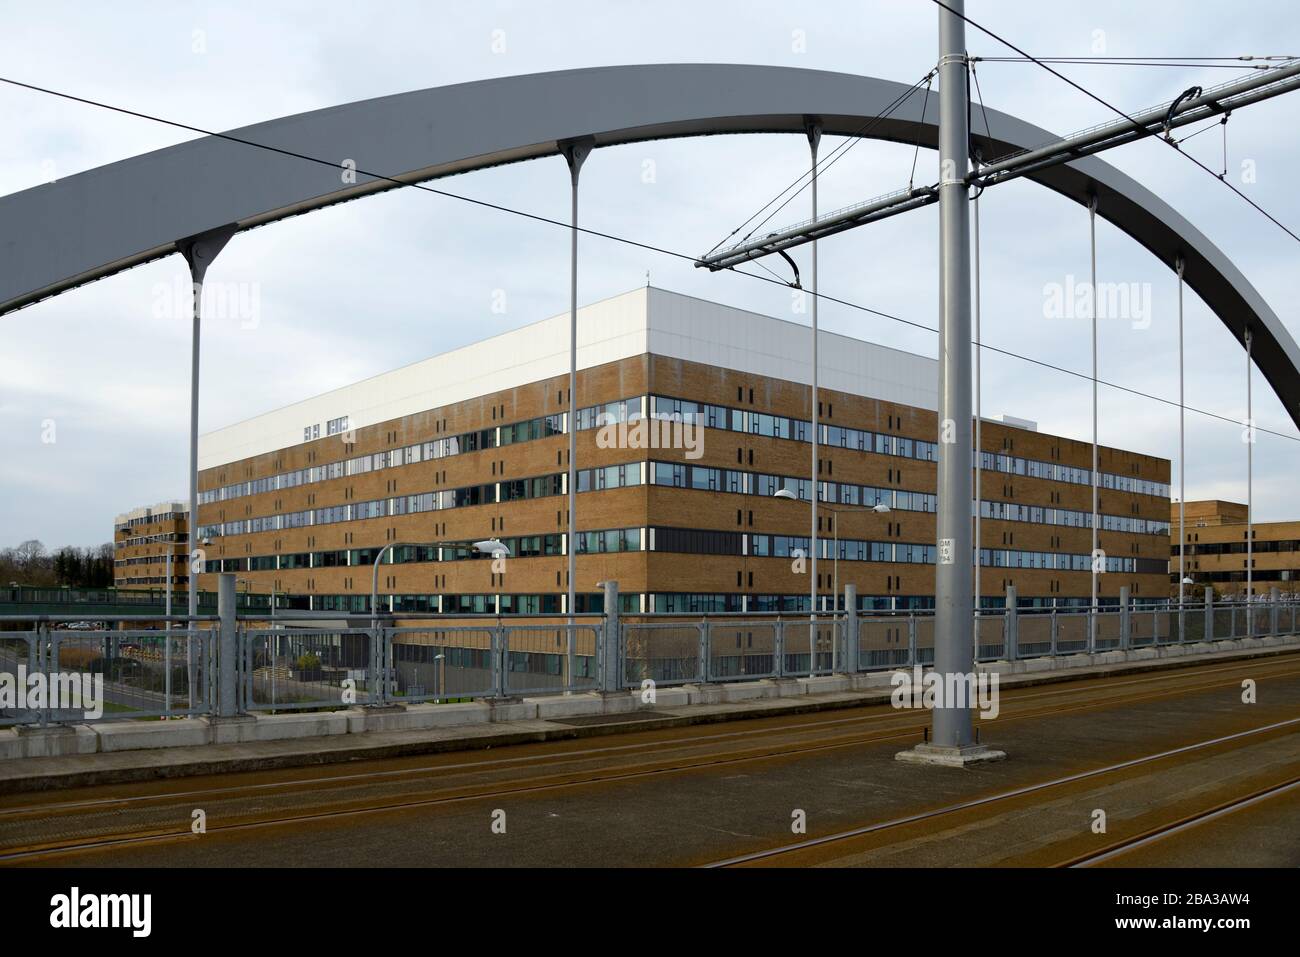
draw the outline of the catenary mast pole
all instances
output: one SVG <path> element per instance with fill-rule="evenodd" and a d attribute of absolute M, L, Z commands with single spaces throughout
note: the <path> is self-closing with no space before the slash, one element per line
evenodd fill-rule
<path fill-rule="evenodd" d="M 577 417 L 577 359 L 578 337 L 577 323 L 578 241 L 578 192 L 580 171 L 594 144 L 589 139 L 565 143 L 562 149 L 571 173 L 570 326 L 570 354 L 568 390 L 568 434 L 567 502 L 568 510 L 567 535 L 567 579 L 566 610 L 568 621 L 568 662 L 573 660 L 572 647 L 574 640 L 573 622 L 576 611 L 576 447 Z"/>
<path fill-rule="evenodd" d="M 939 8 L 940 152 L 940 317 L 938 410 L 940 447 L 938 469 L 937 522 L 938 552 L 935 581 L 935 671 L 942 675 L 973 673 L 972 528 L 969 506 L 972 477 L 971 284 L 968 188 L 965 181 L 968 171 L 967 68 L 963 0 L 950 0 L 951 10 Z M 970 708 L 947 700 L 933 711 L 933 743 L 941 748 L 966 748 L 974 742 Z"/>
<path fill-rule="evenodd" d="M 972 496 L 973 431 L 972 424 L 972 282 L 969 190 L 966 181 L 970 160 L 968 64 L 965 42 L 964 0 L 950 0 L 939 12 L 939 123 L 940 313 L 938 357 L 938 440 L 934 641 L 934 675 L 942 692 L 934 697 L 931 739 L 895 756 L 901 761 L 956 766 L 1005 757 L 1005 753 L 981 746 L 975 739 L 972 716 L 975 687 Z"/>

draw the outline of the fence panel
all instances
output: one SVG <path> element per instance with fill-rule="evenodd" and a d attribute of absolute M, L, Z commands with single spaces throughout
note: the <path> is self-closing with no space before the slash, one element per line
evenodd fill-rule
<path fill-rule="evenodd" d="M 934 619 L 932 614 L 911 616 L 914 623 L 916 651 L 916 662 L 925 665 L 934 665 L 935 636 Z"/>
<path fill-rule="evenodd" d="M 1095 621 L 1095 632 L 1094 649 L 1098 651 L 1118 649 L 1121 645 L 1122 629 L 1121 611 L 1099 611 L 1094 615 Z"/>
<path fill-rule="evenodd" d="M 421 628 L 409 627 L 390 629 L 392 671 L 389 693 L 391 701 L 406 702 L 460 700 L 491 696 L 495 692 L 492 667 L 493 627 L 454 626 Z"/>
<path fill-rule="evenodd" d="M 1247 606 L 1241 605 L 1234 605 L 1232 609 L 1232 628 L 1230 638 L 1237 639 L 1247 636 L 1250 623 L 1250 610 Z"/>
<path fill-rule="evenodd" d="M 1050 613 L 1021 611 L 1017 616 L 1018 641 L 1016 654 L 1021 658 L 1046 656 L 1050 654 L 1052 649 L 1052 617 Z"/>
<path fill-rule="evenodd" d="M 784 657 L 781 674 L 791 676 L 801 676 L 813 674 L 830 674 L 838 661 L 835 648 L 840 628 L 837 622 L 819 620 L 815 623 L 807 620 L 789 620 L 784 622 Z"/>
<path fill-rule="evenodd" d="M 860 668 L 864 670 L 901 667 L 909 665 L 908 619 L 904 617 L 861 618 L 858 630 Z"/>
<path fill-rule="evenodd" d="M 694 622 L 664 622 L 656 623 L 623 621 L 622 626 L 623 683 L 627 687 L 640 687 L 643 681 L 652 680 L 658 685 L 667 685 L 700 682 L 704 680 L 701 670 L 701 624 Z"/>
<path fill-rule="evenodd" d="M 777 675 L 777 623 L 773 621 L 734 622 L 726 619 L 709 619 L 708 624 L 709 681 L 735 681 L 772 677 Z M 788 643 L 790 622 L 784 623 Z"/>
<path fill-rule="evenodd" d="M 370 651 L 371 636 L 367 630 L 286 630 L 248 629 L 240 637 L 243 653 L 243 706 L 248 710 L 298 710 L 320 708 L 341 708 L 356 704 L 370 703 L 373 699 Z"/>
<path fill-rule="evenodd" d="M 976 639 L 976 660 L 985 661 L 999 660 L 1006 656 L 1006 619 L 1003 613 L 984 613 L 975 618 Z"/>
<path fill-rule="evenodd" d="M 1135 648 L 1152 645 L 1158 643 L 1156 632 L 1156 621 L 1152 612 L 1146 608 L 1134 607 L 1129 614 L 1129 641 L 1130 647 Z"/>
<path fill-rule="evenodd" d="M 1178 613 L 1165 608 L 1157 608 L 1147 612 L 1143 611 L 1143 616 L 1150 615 L 1155 644 L 1165 644 L 1178 640 Z"/>
<path fill-rule="evenodd" d="M 2 632 L 0 636 L 0 675 L 12 676 L 14 690 L 26 688 L 25 676 L 43 671 L 44 638 L 41 632 Z M 0 727 L 11 725 L 43 722 L 45 718 L 42 709 L 27 708 L 28 700 L 25 695 L 20 699 L 15 696 L 14 707 L 0 708 Z"/>
<path fill-rule="evenodd" d="M 1058 612 L 1056 616 L 1058 633 L 1057 640 L 1057 654 L 1068 654 L 1086 652 L 1088 645 L 1088 624 L 1089 616 L 1087 612 Z"/>
<path fill-rule="evenodd" d="M 1184 605 L 1181 614 L 1181 633 L 1175 632 L 1172 636 L 1172 640 L 1176 640 L 1186 643 L 1205 641 L 1205 612 L 1203 606 L 1195 605 Z"/>
<path fill-rule="evenodd" d="M 1265 636 L 1273 634 L 1272 621 L 1272 606 L 1264 601 L 1250 605 L 1254 626 L 1249 635 L 1256 637 Z"/>
<path fill-rule="evenodd" d="M 218 632 L 215 627 L 190 631 L 137 630 L 93 631 L 59 629 L 49 632 L 48 668 L 59 676 L 57 680 L 70 684 L 75 675 L 93 683 L 97 714 L 88 714 L 79 706 L 52 712 L 50 720 L 71 722 L 201 714 L 210 712 L 213 682 L 213 643 Z M 89 688 L 82 691 L 83 705 Z"/>
<path fill-rule="evenodd" d="M 516 624 L 505 625 L 506 645 L 505 692 L 512 695 L 586 691 L 598 688 L 599 625 L 557 623 L 532 625 Z M 573 646 L 572 665 L 570 669 L 570 639 Z"/>
<path fill-rule="evenodd" d="M 1207 636 L 1207 640 L 1216 640 L 1230 638 L 1232 634 L 1232 627 L 1233 615 L 1231 607 L 1216 605 L 1212 610 L 1212 619 L 1213 635 Z"/>

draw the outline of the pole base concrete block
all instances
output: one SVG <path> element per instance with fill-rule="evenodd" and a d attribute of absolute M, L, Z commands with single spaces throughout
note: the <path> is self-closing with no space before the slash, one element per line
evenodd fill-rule
<path fill-rule="evenodd" d="M 844 692 L 851 690 L 851 679 L 846 675 L 822 675 L 797 679 L 803 693 L 810 694 L 835 693 Z"/>
<path fill-rule="evenodd" d="M 923 742 L 908 750 L 896 753 L 896 759 L 905 763 L 957 767 L 964 767 L 978 763 L 1001 760 L 1007 757 L 1005 752 L 989 748 L 983 745 L 972 745 L 962 748 L 936 745 L 928 742 Z"/>
<path fill-rule="evenodd" d="M 0 756 L 11 757 L 54 757 L 95 753 L 98 749 L 98 736 L 93 728 L 85 725 L 69 726 L 25 726 L 21 725 L 12 730 L 12 747 L 0 750 Z"/>
<path fill-rule="evenodd" d="M 257 718 L 250 714 L 229 716 L 202 716 L 198 720 L 209 727 L 210 737 L 209 742 L 213 744 L 241 743 L 257 739 Z"/>
<path fill-rule="evenodd" d="M 870 673 L 860 673 L 853 676 L 851 682 L 852 691 L 873 691 L 893 687 L 893 672 L 872 672 Z"/>
<path fill-rule="evenodd" d="M 519 698 L 489 699 L 488 719 L 492 722 L 504 722 L 534 720 L 538 718 L 538 709 L 535 701 L 526 702 Z"/>
<path fill-rule="evenodd" d="M 689 703 L 693 705 L 703 704 L 708 705 L 715 705 L 723 702 L 723 690 L 721 685 L 699 684 L 688 684 L 683 686 L 689 697 Z"/>
<path fill-rule="evenodd" d="M 603 703 L 603 714 L 616 714 L 629 713 L 637 708 L 639 696 L 635 697 L 627 691 L 617 691 L 609 692 L 602 691 L 594 693 L 599 695 Z"/>
<path fill-rule="evenodd" d="M 691 703 L 689 690 L 683 687 L 672 687 L 666 688 L 660 687 L 655 689 L 653 700 L 646 701 L 643 692 L 634 692 L 634 710 L 668 707 L 682 707 Z"/>

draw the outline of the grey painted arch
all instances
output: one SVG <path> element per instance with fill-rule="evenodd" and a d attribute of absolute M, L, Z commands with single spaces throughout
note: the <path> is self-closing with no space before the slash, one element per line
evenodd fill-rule
<path fill-rule="evenodd" d="M 352 159 L 360 169 L 410 183 L 559 153 L 559 143 L 590 136 L 597 147 L 671 137 L 764 132 L 803 133 L 808 117 L 819 118 L 827 135 L 856 135 L 907 88 L 901 83 L 862 76 L 782 67 L 708 64 L 666 64 L 594 68 L 494 79 L 398 94 L 285 117 L 230 131 L 231 136 L 337 164 Z M 345 184 L 339 168 L 209 136 L 108 165 L 0 199 L 0 315 L 178 250 L 178 242 L 228 225 L 240 231 L 396 186 L 358 173 L 355 184 Z M 1034 173 L 1030 178 L 1084 205 L 1096 195 L 1099 215 L 1137 240 L 1171 269 L 1182 256 L 1187 281 L 1240 342 L 1251 329 L 1255 363 L 1300 427 L 1300 351 L 1273 311 L 1229 259 L 1184 218 L 1143 186 L 1094 156 Z M 922 118 L 923 95 L 917 94 L 865 133 L 869 138 L 937 146 L 936 109 Z M 1049 141 L 1053 134 L 1001 112 L 988 111 L 991 141 L 981 144 L 986 158 Z"/>

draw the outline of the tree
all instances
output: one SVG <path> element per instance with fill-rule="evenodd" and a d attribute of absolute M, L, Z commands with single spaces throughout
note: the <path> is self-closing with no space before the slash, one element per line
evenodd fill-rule
<path fill-rule="evenodd" d="M 16 562 L 22 570 L 35 570 L 46 557 L 46 548 L 40 540 L 32 539 L 20 543 L 14 550 Z"/>
<path fill-rule="evenodd" d="M 15 547 L 0 550 L 0 583 L 17 582 L 24 585 L 43 587 L 58 585 L 83 588 L 100 588 L 112 586 L 114 577 L 113 544 L 106 543 L 90 548 L 70 546 L 61 547 L 51 554 L 40 541 L 35 539 L 26 541 Z"/>

